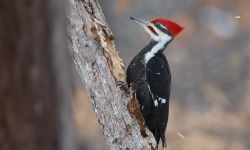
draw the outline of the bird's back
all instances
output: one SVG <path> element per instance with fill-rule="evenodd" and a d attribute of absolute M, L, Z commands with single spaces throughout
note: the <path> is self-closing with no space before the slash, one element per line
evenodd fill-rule
<path fill-rule="evenodd" d="M 140 105 L 141 112 L 148 127 L 151 132 L 153 133 L 158 144 L 161 137 L 163 144 L 165 141 L 165 131 L 167 124 L 168 119 L 169 103 L 170 89 L 171 81 L 171 77 L 168 63 L 164 55 L 160 52 L 159 52 L 147 62 L 145 62 L 143 55 L 139 54 L 132 60 L 127 70 L 127 80 L 128 84 L 136 84 L 136 92 L 137 100 L 139 101 Z"/>

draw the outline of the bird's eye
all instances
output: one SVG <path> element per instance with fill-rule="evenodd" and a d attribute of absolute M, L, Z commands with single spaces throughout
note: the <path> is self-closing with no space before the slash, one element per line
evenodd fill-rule
<path fill-rule="evenodd" d="M 161 25 L 160 23 L 156 23 L 155 25 L 158 29 L 159 27 L 160 29 Z"/>
<path fill-rule="evenodd" d="M 155 26 L 159 29 L 163 30 L 167 30 L 167 28 L 161 24 L 160 23 L 156 23 Z"/>

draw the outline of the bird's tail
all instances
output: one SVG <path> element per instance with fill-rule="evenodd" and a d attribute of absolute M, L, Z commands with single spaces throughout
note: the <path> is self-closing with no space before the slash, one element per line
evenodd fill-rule
<path fill-rule="evenodd" d="M 167 150 L 167 147 L 166 140 L 164 132 L 161 136 L 162 145 L 162 149 L 165 150 Z"/>
<path fill-rule="evenodd" d="M 160 109 L 159 116 L 160 114 L 160 122 L 158 123 L 160 131 L 160 136 L 162 144 L 162 148 L 163 150 L 167 150 L 167 147 L 165 135 L 165 126 L 163 124 L 164 120 L 163 122 L 163 115 L 162 117 L 163 113 L 163 109 Z"/>

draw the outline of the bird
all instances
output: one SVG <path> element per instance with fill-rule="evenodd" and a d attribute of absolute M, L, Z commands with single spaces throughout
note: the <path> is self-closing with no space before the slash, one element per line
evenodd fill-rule
<path fill-rule="evenodd" d="M 149 42 L 132 60 L 129 64 L 126 73 L 126 78 L 128 87 L 135 86 L 135 94 L 140 106 L 140 111 L 143 117 L 148 128 L 153 134 L 156 141 L 156 145 L 157 149 L 161 139 L 163 149 L 167 149 L 167 146 L 165 138 L 165 132 L 167 125 L 168 121 L 169 109 L 169 103 L 171 83 L 171 75 L 169 66 L 168 61 L 163 53 L 163 52 L 168 45 L 184 28 L 178 24 L 166 18 L 157 18 L 150 21 L 139 19 L 135 17 L 130 17 L 130 19 L 134 21 L 144 28 L 145 31 L 149 34 L 151 38 Z"/>

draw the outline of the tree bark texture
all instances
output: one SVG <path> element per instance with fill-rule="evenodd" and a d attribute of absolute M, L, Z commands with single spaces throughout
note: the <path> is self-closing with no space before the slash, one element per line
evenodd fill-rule
<path fill-rule="evenodd" d="M 155 141 L 151 133 L 147 131 L 147 136 L 143 137 L 140 130 L 144 130 L 139 127 L 140 122 L 135 120 L 136 116 L 132 118 L 127 108 L 131 97 L 122 93 L 116 85 L 116 81 L 125 81 L 124 70 L 124 66 L 123 62 L 116 52 L 113 35 L 110 30 L 106 22 L 103 14 L 97 0 L 85 0 L 81 1 L 73 0 L 67 0 L 67 11 L 68 31 L 70 40 L 69 48 L 74 59 L 75 65 L 85 86 L 89 93 L 91 98 L 94 110 L 95 111 L 101 127 L 107 143 L 112 150 L 124 149 L 129 150 L 146 150 L 151 149 L 152 146 L 155 146 Z"/>
<path fill-rule="evenodd" d="M 73 83 L 70 57 L 69 57 L 66 43 L 66 26 L 63 3 L 59 0 L 26 0 L 22 1 L 18 0 L 15 1 L 5 0 L 0 1 L 0 150 L 75 150 L 74 140 L 73 121 L 71 114 L 71 104 L 73 88 Z"/>

